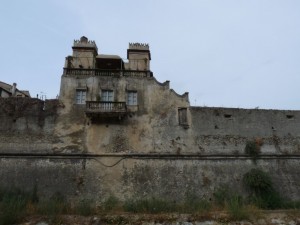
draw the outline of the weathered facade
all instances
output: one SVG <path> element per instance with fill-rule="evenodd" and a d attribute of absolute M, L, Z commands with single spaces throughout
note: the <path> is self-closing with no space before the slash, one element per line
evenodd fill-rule
<path fill-rule="evenodd" d="M 156 80 L 150 69 L 151 54 L 148 45 L 135 43 L 129 44 L 126 63 L 120 56 L 99 54 L 96 43 L 84 37 L 74 42 L 72 56 L 66 57 L 65 68 L 62 76 L 59 100 L 44 101 L 30 98 L 26 101 L 1 99 L 0 117 L 2 124 L 0 134 L 1 170 L 0 177 L 6 185 L 23 186 L 30 188 L 37 184 L 40 196 L 48 196 L 55 192 L 60 192 L 72 199 L 90 198 L 100 202 L 110 195 L 114 195 L 122 200 L 129 198 L 160 197 L 177 201 L 181 201 L 188 192 L 203 198 L 211 199 L 214 191 L 219 186 L 226 185 L 241 193 L 246 193 L 241 181 L 243 175 L 252 168 L 257 167 L 269 172 L 278 190 L 286 197 L 292 199 L 300 199 L 300 168 L 299 164 L 300 154 L 300 111 L 195 107 L 190 106 L 187 93 L 179 95 L 169 88 L 169 81 L 161 83 Z M 254 163 L 252 157 L 245 154 L 246 143 L 257 139 L 261 144 L 261 153 Z"/>
<path fill-rule="evenodd" d="M 186 114 L 189 105 L 188 94 L 179 95 L 169 88 L 169 82 L 159 83 L 153 76 L 149 66 L 150 56 L 149 46 L 145 44 L 130 44 L 127 51 L 128 59 L 128 63 L 124 63 L 120 57 L 108 55 L 97 55 L 97 45 L 83 37 L 81 40 L 74 42 L 73 51 L 73 56 L 67 57 L 61 84 L 60 99 L 65 106 L 61 113 L 65 125 L 72 123 L 69 115 L 76 112 L 74 116 L 79 116 L 81 110 L 81 118 L 83 121 L 75 127 L 70 125 L 70 133 L 84 130 L 84 143 L 80 142 L 78 148 L 84 151 L 95 153 L 138 152 L 153 152 L 154 148 L 153 129 L 157 129 L 163 123 L 173 124 L 178 129 L 182 129 L 178 122 L 178 109 L 184 109 Z M 182 126 L 188 126 L 186 120 Z M 167 116 L 171 113 L 172 117 Z M 166 119 L 171 121 L 162 121 Z"/>

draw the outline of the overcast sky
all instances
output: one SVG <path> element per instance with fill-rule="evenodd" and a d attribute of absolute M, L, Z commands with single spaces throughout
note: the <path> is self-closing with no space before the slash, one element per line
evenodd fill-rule
<path fill-rule="evenodd" d="M 73 54 L 71 48 L 74 39 L 78 39 L 83 35 L 96 42 L 100 54 L 115 54 L 125 58 L 129 42 L 149 43 L 152 57 L 151 68 L 158 81 L 171 80 L 171 87 L 179 94 L 189 92 L 191 105 L 224 107 L 282 109 L 300 109 L 300 0 L 157 0 L 42 0 L 2 0 L 0 8 L 0 23 L 1 27 L 0 46 L 0 80 L 7 83 L 17 82 L 19 89 L 29 90 L 32 96 L 43 94 L 50 98 L 54 98 L 59 94 L 60 78 L 62 74 L 65 56 Z"/>

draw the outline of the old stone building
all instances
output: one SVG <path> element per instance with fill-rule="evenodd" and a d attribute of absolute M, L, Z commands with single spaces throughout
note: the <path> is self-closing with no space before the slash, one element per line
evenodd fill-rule
<path fill-rule="evenodd" d="M 86 115 L 92 120 L 99 119 L 105 117 L 111 117 L 121 119 L 131 113 L 136 113 L 140 115 L 153 111 L 158 105 L 157 98 L 158 91 L 163 95 L 169 95 L 173 92 L 169 88 L 169 82 L 161 83 L 157 82 L 150 70 L 150 64 L 151 56 L 148 44 L 130 43 L 127 52 L 127 56 L 128 62 L 124 62 L 120 56 L 112 55 L 98 54 L 98 49 L 95 42 L 90 41 L 84 36 L 80 40 L 74 41 L 73 50 L 73 55 L 66 57 L 64 72 L 61 83 L 60 98 L 66 105 L 85 105 L 86 109 Z M 179 97 L 175 106 L 182 107 L 186 107 L 189 105 L 188 100 L 188 94 L 187 93 Z"/>
<path fill-rule="evenodd" d="M 0 97 L 4 98 L 9 97 L 30 97 L 30 95 L 29 91 L 23 90 L 18 90 L 16 86 L 18 85 L 15 83 L 13 83 L 13 85 L 8 84 L 0 81 Z"/>
<path fill-rule="evenodd" d="M 227 186 L 236 192 L 246 195 L 246 191 L 241 181 L 244 174 L 254 167 L 269 172 L 276 187 L 285 198 L 300 200 L 300 111 L 226 108 L 190 106 L 187 92 L 181 95 L 170 89 L 169 80 L 162 83 L 158 82 L 150 68 L 151 53 L 148 44 L 130 43 L 127 52 L 127 61 L 116 55 L 100 54 L 95 42 L 84 37 L 73 42 L 72 55 L 66 57 L 61 82 L 59 99 L 46 101 L 30 98 L 1 98 L 0 111 L 0 171 L 0 178 L 6 186 L 18 186 L 29 189 L 36 185 L 40 196 L 45 197 L 59 191 L 70 199 L 80 200 L 85 197 L 100 203 L 112 194 L 121 200 L 136 198 L 157 197 L 175 201 L 182 201 L 187 194 L 191 193 L 203 199 L 211 199 L 217 187 Z M 260 153 L 256 159 L 245 153 L 245 146 L 250 141 L 260 143 Z"/>
<path fill-rule="evenodd" d="M 75 132 L 80 132 L 84 127 L 86 137 L 77 147 L 83 151 L 98 153 L 111 152 L 153 152 L 153 130 L 166 125 L 175 126 L 177 129 L 188 128 L 187 115 L 187 107 L 189 106 L 188 93 L 179 95 L 169 88 L 169 82 L 159 83 L 154 77 L 150 69 L 151 56 L 148 44 L 130 43 L 127 52 L 128 62 L 124 62 L 120 56 L 99 54 L 95 42 L 89 41 L 86 37 L 82 37 L 80 40 L 74 41 L 72 56 L 67 56 L 64 71 L 62 76 L 60 94 L 59 98 L 65 106 L 62 114 L 67 116 L 63 121 L 69 123 L 70 114 L 75 114 L 80 117 L 79 121 L 85 120 L 85 127 L 82 122 L 75 127 L 70 127 L 70 133 Z M 180 122 L 178 116 L 178 112 L 181 116 Z"/>

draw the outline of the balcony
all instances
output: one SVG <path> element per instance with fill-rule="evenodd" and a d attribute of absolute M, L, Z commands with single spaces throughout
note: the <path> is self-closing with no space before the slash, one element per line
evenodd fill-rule
<path fill-rule="evenodd" d="M 114 102 L 96 101 L 86 101 L 86 109 L 85 111 L 87 116 L 93 119 L 100 118 L 109 118 L 107 117 L 113 118 L 117 118 L 121 119 L 127 114 L 127 110 L 126 103 L 124 102 Z"/>
<path fill-rule="evenodd" d="M 151 71 L 146 71 L 126 70 L 111 70 L 95 69 L 91 69 L 71 68 L 64 68 L 64 75 L 77 76 L 100 76 L 119 77 L 152 77 L 153 75 Z"/>

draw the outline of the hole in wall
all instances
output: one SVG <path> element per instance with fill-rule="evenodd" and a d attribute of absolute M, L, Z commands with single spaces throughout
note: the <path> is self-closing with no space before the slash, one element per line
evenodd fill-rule
<path fill-rule="evenodd" d="M 219 128 L 216 124 L 214 128 L 216 129 L 220 129 Z"/>
<path fill-rule="evenodd" d="M 289 119 L 293 119 L 294 117 L 294 115 L 286 115 L 286 118 Z"/>
<path fill-rule="evenodd" d="M 218 110 L 214 110 L 214 115 L 216 116 L 220 116 L 220 114 Z"/>
<path fill-rule="evenodd" d="M 224 114 L 224 117 L 227 118 L 232 118 L 232 115 L 230 114 Z"/>

